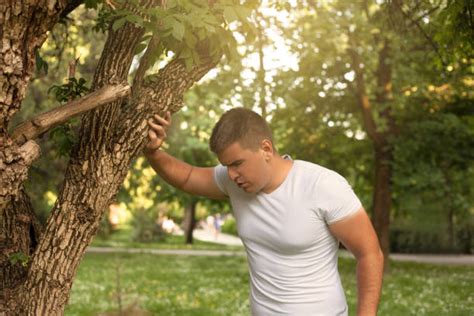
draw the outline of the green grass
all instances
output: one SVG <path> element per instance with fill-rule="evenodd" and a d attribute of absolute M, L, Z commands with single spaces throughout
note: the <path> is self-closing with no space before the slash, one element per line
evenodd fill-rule
<path fill-rule="evenodd" d="M 248 296 L 248 275 L 245 257 L 205 257 L 137 254 L 86 254 L 79 268 L 65 315 L 92 315 L 107 311 L 117 311 L 117 269 L 120 275 L 122 306 L 128 306 L 134 303 L 154 315 L 249 315 Z M 379 315 L 451 315 L 471 315 L 474 308 L 474 272 L 471 266 L 440 266 L 421 264 L 392 262 L 391 274 L 385 277 Z M 355 260 L 341 257 L 339 265 L 351 315 L 355 315 L 356 294 L 355 271 Z"/>
<path fill-rule="evenodd" d="M 80 266 L 73 287 L 66 315 L 94 315 L 99 312 L 117 310 L 117 268 L 119 272 L 123 305 L 125 306 L 137 303 L 143 308 L 155 315 L 249 315 L 248 302 L 248 275 L 245 257 L 160 256 L 139 254 L 87 254 Z"/>
<path fill-rule="evenodd" d="M 381 299 L 379 307 L 379 315 L 401 316 L 412 315 L 453 316 L 457 315 L 461 316 L 473 315 L 474 307 L 474 269 L 470 266 L 457 266 L 437 265 L 391 261 L 390 273 L 384 277 L 384 281 Z M 340 271 L 351 315 L 355 315 L 356 298 L 355 260 L 351 259 L 340 260 Z"/>
<path fill-rule="evenodd" d="M 234 251 L 243 250 L 243 246 L 224 245 L 210 242 L 206 242 L 195 239 L 191 245 L 184 244 L 185 236 L 167 235 L 163 241 L 151 242 L 145 243 L 133 241 L 131 236 L 133 232 L 129 229 L 121 229 L 113 233 L 107 238 L 96 236 L 90 246 L 97 247 L 131 248 L 143 248 L 166 249 L 180 249 L 211 250 L 230 250 Z"/>

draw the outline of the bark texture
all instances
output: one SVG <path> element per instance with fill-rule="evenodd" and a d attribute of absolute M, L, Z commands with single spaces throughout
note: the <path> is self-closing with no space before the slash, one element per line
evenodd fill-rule
<path fill-rule="evenodd" d="M 126 175 L 132 160 L 142 151 L 148 130 L 146 120 L 154 114 L 169 110 L 175 113 L 182 105 L 183 92 L 216 65 L 203 55 L 204 63 L 188 71 L 180 60 L 173 60 L 156 75 L 144 79 L 137 91 L 136 87 L 132 87 L 133 97 L 129 99 L 111 103 L 100 109 L 91 111 L 83 117 L 79 143 L 73 150 L 62 187 L 30 266 L 27 279 L 23 285 L 18 296 L 23 303 L 17 313 L 23 314 L 46 315 L 57 315 L 63 313 L 77 268 L 87 247 L 98 229 L 100 220 L 108 206 L 114 199 Z M 143 34 L 143 30 L 126 23 L 123 28 L 110 32 L 94 78 L 93 88 L 97 89 L 108 84 L 119 84 L 126 81 L 133 56 L 134 49 Z"/>
<path fill-rule="evenodd" d="M 22 144 L 28 140 L 34 139 L 43 134 L 52 128 L 66 122 L 73 117 L 77 116 L 92 109 L 99 107 L 100 105 L 109 103 L 114 100 L 119 99 L 128 95 L 130 91 L 129 85 L 121 84 L 123 85 L 111 86 L 106 86 L 79 99 L 73 100 L 66 104 L 53 109 L 42 114 L 29 121 L 23 123 L 16 127 L 11 136 L 17 144 Z"/>
<path fill-rule="evenodd" d="M 0 211 L 7 207 L 10 201 L 14 200 L 27 176 L 28 165 L 25 161 L 21 150 L 11 139 L 7 133 L 8 125 L 12 117 L 19 109 L 35 66 L 35 53 L 46 39 L 47 33 L 54 25 L 69 3 L 65 0 L 49 1 L 1 1 L 0 6 L 0 131 L 0 170 Z"/>
<path fill-rule="evenodd" d="M 5 302 L 7 297 L 13 294 L 13 290 L 23 283 L 27 274 L 27 265 L 39 241 L 42 231 L 41 225 L 37 220 L 28 197 L 25 192 L 21 189 L 19 198 L 15 202 L 11 203 L 4 209 L 0 223 L 0 302 Z M 21 262 L 11 263 L 11 255 L 24 255 L 24 266 Z M 2 309 L 0 310 L 1 315 Z"/>
<path fill-rule="evenodd" d="M 28 259 L 36 245 L 39 237 L 39 228 L 27 196 L 22 189 L 22 184 L 26 180 L 29 168 L 33 160 L 39 156 L 39 147 L 32 141 L 19 145 L 14 142 L 7 132 L 10 120 L 19 109 L 24 97 L 35 66 L 35 53 L 46 39 L 48 32 L 65 12 L 74 8 L 79 4 L 74 1 L 59 0 L 55 1 L 35 0 L 0 1 L 0 229 L 0 247 L 2 251 L 0 257 L 0 313 L 8 312 L 6 300 L 25 279 L 26 275 L 26 267 L 20 264 L 11 264 L 11 255 L 21 253 Z"/>

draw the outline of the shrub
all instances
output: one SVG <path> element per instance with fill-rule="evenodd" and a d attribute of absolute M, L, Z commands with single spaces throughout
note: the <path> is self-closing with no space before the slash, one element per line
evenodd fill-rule
<path fill-rule="evenodd" d="M 161 227 L 156 221 L 156 214 L 153 214 L 153 212 L 148 212 L 144 210 L 137 210 L 134 215 L 133 224 L 133 240 L 140 242 L 147 242 L 160 241 L 165 240 L 166 234 Z"/>
<path fill-rule="evenodd" d="M 230 216 L 225 220 L 225 221 L 221 228 L 222 232 L 224 233 L 231 234 L 236 236 L 238 235 L 237 231 L 237 227 L 236 222 L 234 217 Z"/>

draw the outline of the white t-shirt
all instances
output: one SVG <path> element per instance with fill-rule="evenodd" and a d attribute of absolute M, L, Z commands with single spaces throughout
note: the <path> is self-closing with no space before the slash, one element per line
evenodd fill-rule
<path fill-rule="evenodd" d="M 315 164 L 299 160 L 295 160 L 284 182 L 271 193 L 249 194 L 242 190 L 228 177 L 227 168 L 221 165 L 214 168 L 215 180 L 219 188 L 229 197 L 237 224 L 238 233 L 245 246 L 250 273 L 250 302 L 253 315 L 347 315 L 347 304 L 337 268 L 337 252 L 339 243 L 329 231 L 328 225 L 353 214 L 361 208 L 361 203 L 346 180 L 336 172 Z"/>

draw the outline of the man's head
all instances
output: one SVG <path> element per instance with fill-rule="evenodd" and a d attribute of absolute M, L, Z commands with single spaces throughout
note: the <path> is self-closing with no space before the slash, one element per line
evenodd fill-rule
<path fill-rule="evenodd" d="M 258 114 L 250 110 L 243 108 L 234 108 L 224 113 L 215 126 L 210 139 L 210 149 L 217 155 L 234 143 L 238 142 L 243 149 L 248 149 L 255 151 L 259 149 L 263 140 L 269 140 L 273 144 L 273 138 L 271 129 L 263 118 Z"/>
<path fill-rule="evenodd" d="M 235 108 L 225 113 L 218 122 L 214 128 L 211 136 L 210 145 L 212 151 L 217 154 L 219 161 L 227 168 L 229 176 L 238 186 L 248 193 L 256 193 L 266 189 L 270 183 L 274 173 L 272 161 L 275 153 L 271 131 L 268 125 L 262 117 L 255 112 L 242 108 Z"/>

